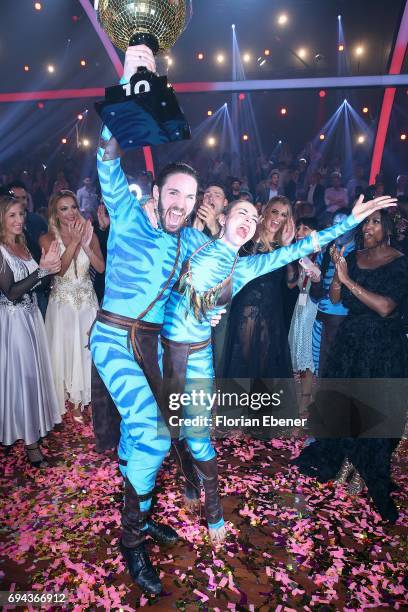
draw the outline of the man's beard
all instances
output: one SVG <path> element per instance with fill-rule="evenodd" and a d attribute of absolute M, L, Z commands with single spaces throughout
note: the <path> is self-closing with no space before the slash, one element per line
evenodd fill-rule
<path fill-rule="evenodd" d="M 164 231 L 170 234 L 177 234 L 186 223 L 188 217 L 185 212 L 180 209 L 176 207 L 169 207 L 164 215 L 161 197 L 159 194 L 158 207 L 159 221 Z M 166 218 L 171 210 L 183 212 L 180 218 L 180 224 L 175 229 L 171 229 L 166 226 Z"/>

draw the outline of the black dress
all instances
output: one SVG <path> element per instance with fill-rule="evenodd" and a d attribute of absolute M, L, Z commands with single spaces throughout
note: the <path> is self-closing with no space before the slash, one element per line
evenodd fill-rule
<path fill-rule="evenodd" d="M 406 379 L 408 375 L 408 341 L 404 331 L 400 314 L 400 306 L 408 294 L 408 259 L 402 256 L 374 270 L 362 269 L 357 264 L 356 253 L 352 252 L 347 257 L 349 275 L 352 280 L 369 291 L 391 298 L 398 306 L 389 317 L 382 317 L 366 306 L 346 288 L 342 287 L 341 299 L 349 313 L 339 328 L 329 356 L 324 377 L 348 379 Z M 338 439 L 321 439 L 305 448 L 294 462 L 304 474 L 315 476 L 322 481 L 334 478 L 346 455 L 365 481 L 371 496 L 383 518 L 396 521 L 397 511 L 390 496 L 393 486 L 390 476 L 391 456 L 400 438 L 385 438 L 353 437 Z M 386 380 L 379 388 L 380 395 L 377 400 L 393 412 L 397 420 L 392 431 L 399 429 L 402 436 L 407 399 L 405 392 L 399 392 L 400 382 L 390 386 Z"/>
<path fill-rule="evenodd" d="M 288 332 L 285 322 L 282 297 L 283 285 L 286 281 L 285 267 L 254 279 L 243 288 L 235 297 L 232 302 L 227 331 L 224 373 L 224 378 L 292 378 L 291 358 L 288 340 Z"/>

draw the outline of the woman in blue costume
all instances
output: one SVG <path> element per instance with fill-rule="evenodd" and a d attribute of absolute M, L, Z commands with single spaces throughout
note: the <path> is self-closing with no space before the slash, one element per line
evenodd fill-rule
<path fill-rule="evenodd" d="M 184 392 L 190 393 L 200 387 L 210 393 L 214 376 L 211 341 L 211 326 L 207 316 L 220 310 L 250 281 L 320 249 L 342 234 L 351 230 L 374 211 L 391 205 L 396 201 L 384 196 L 363 204 L 361 197 L 357 202 L 350 216 L 336 226 L 316 232 L 294 244 L 280 248 L 271 253 L 241 258 L 237 257 L 240 247 L 253 237 L 258 221 L 258 215 L 255 207 L 247 201 L 233 202 L 218 219 L 223 229 L 221 238 L 209 240 L 197 248 L 183 264 L 181 275 L 173 290 L 167 303 L 162 331 L 164 392 L 162 410 L 169 424 L 175 423 L 170 418 L 168 399 Z M 181 436 L 187 442 L 196 473 L 204 487 L 206 516 L 211 539 L 216 542 L 222 541 L 226 535 L 222 509 L 218 492 L 216 454 L 210 440 L 209 428 L 205 424 L 201 427 L 182 427 Z M 206 405 L 197 406 L 192 403 L 185 407 L 183 417 L 209 414 Z"/>

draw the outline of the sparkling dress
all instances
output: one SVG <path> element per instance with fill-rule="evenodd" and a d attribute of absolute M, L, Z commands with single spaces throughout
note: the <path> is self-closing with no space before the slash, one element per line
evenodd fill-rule
<path fill-rule="evenodd" d="M 61 419 L 54 387 L 48 346 L 43 319 L 38 308 L 34 287 L 39 285 L 32 276 L 39 266 L 33 258 L 23 259 L 12 254 L 0 244 L 0 425 L 0 442 L 8 446 L 21 439 L 28 445 L 36 442 L 47 434 Z"/>
<path fill-rule="evenodd" d="M 301 295 L 300 294 L 295 307 L 289 333 L 289 342 L 292 360 L 293 370 L 296 372 L 302 372 L 308 369 L 313 372 L 315 370 L 312 351 L 312 330 L 317 311 L 317 304 L 312 301 L 309 295 L 311 280 L 309 279 L 305 287 L 306 301 L 305 305 L 300 305 Z M 298 286 L 300 291 L 304 285 L 305 277 L 305 272 L 302 267 L 299 275 Z"/>
<path fill-rule="evenodd" d="M 65 402 L 68 398 L 72 403 L 86 405 L 91 402 L 91 371 L 92 365 L 91 356 L 88 346 L 88 333 L 98 311 L 98 302 L 89 273 L 90 261 L 82 247 L 76 258 L 72 260 L 70 265 L 64 276 L 54 276 L 45 322 L 52 361 L 53 374 L 58 400 L 59 409 L 61 414 L 65 413 Z M 57 236 L 62 255 L 66 249 L 61 238 Z"/>

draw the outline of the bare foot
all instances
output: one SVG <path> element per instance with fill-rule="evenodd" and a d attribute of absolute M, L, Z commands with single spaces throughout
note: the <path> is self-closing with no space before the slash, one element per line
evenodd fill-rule
<path fill-rule="evenodd" d="M 224 542 L 227 534 L 226 524 L 217 529 L 214 529 L 209 527 L 209 536 L 212 543 L 216 545 L 221 543 Z"/>

